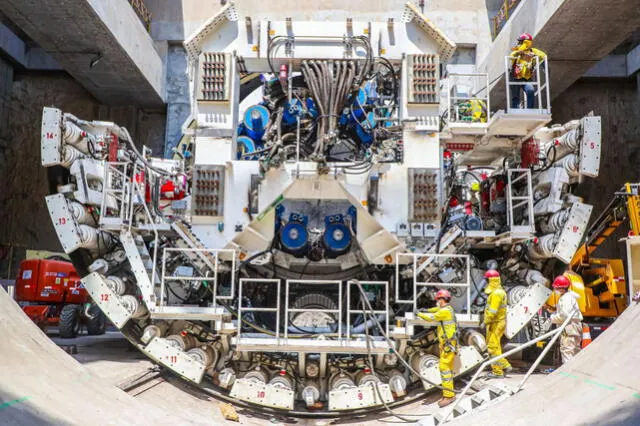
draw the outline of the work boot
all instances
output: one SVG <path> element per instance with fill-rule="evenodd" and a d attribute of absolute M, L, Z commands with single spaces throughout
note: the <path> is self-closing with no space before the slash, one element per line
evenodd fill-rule
<path fill-rule="evenodd" d="M 441 398 L 438 402 L 438 406 L 441 408 L 446 406 L 454 402 L 456 398 L 455 396 L 453 397 L 445 397 Z"/>
<path fill-rule="evenodd" d="M 504 374 L 505 376 L 513 371 L 513 367 L 512 366 L 508 366 L 510 367 L 504 368 Z"/>
<path fill-rule="evenodd" d="M 498 374 L 491 372 L 486 375 L 487 380 L 488 379 L 502 379 L 505 377 L 504 374 Z"/>

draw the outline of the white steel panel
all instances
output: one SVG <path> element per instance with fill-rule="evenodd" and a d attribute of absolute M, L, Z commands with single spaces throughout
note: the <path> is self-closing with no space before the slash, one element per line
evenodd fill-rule
<path fill-rule="evenodd" d="M 120 239 L 130 264 L 131 270 L 134 274 L 136 278 L 136 283 L 149 310 L 153 312 L 156 306 L 156 301 L 154 291 L 154 284 L 152 284 L 150 277 L 135 241 L 130 231 L 122 231 L 120 235 Z"/>
<path fill-rule="evenodd" d="M 437 133 L 431 132 L 409 131 L 403 131 L 404 155 L 404 165 L 408 168 L 440 168 L 440 145 Z"/>
<path fill-rule="evenodd" d="M 199 137 L 195 144 L 195 164 L 200 165 L 226 165 L 228 161 L 232 161 L 232 140 L 228 138 L 219 138 Z"/>
<path fill-rule="evenodd" d="M 469 346 L 459 346 L 454 361 L 454 368 L 453 366 L 454 377 L 461 375 L 478 365 L 484 360 L 482 356 L 475 347 Z M 438 363 L 434 363 L 432 366 L 424 370 L 423 375 L 425 377 L 432 383 L 436 385 L 441 385 L 441 378 Z M 425 381 L 422 381 L 424 389 L 428 390 L 434 387 L 433 385 Z"/>
<path fill-rule="evenodd" d="M 60 164 L 61 160 L 62 128 L 62 111 L 55 108 L 44 107 L 42 116 L 41 139 L 41 161 L 43 166 L 52 166 Z"/>
<path fill-rule="evenodd" d="M 74 198 L 81 203 L 87 205 L 102 206 L 103 196 L 102 190 L 93 189 L 98 182 L 103 183 L 105 174 L 105 162 L 93 159 L 83 158 L 75 161 L 70 168 L 70 173 L 75 176 L 77 189 L 74 193 Z M 112 209 L 118 208 L 115 198 L 110 195 L 105 198 L 105 206 Z"/>
<path fill-rule="evenodd" d="M 111 290 L 103 276 L 96 272 L 94 272 L 82 278 L 82 283 L 87 290 L 90 296 L 110 320 L 117 328 L 121 329 L 131 317 L 132 313 L 121 303 L 118 295 Z"/>
<path fill-rule="evenodd" d="M 400 164 L 390 164 L 388 170 L 381 174 L 378 185 L 378 208 L 373 213 L 373 217 L 384 227 L 388 230 L 394 230 L 398 223 L 406 223 L 408 211 L 408 187 L 407 170 Z M 403 236 L 401 231 L 397 236 Z M 409 231 L 407 227 L 407 236 Z"/>
<path fill-rule="evenodd" d="M 271 385 L 242 379 L 236 379 L 229 395 L 233 398 L 252 403 L 268 407 L 290 410 L 294 408 L 294 391 Z"/>
<path fill-rule="evenodd" d="M 390 388 L 388 384 L 376 384 L 382 399 L 379 398 L 378 392 L 375 388 L 376 385 L 371 384 L 340 390 L 334 390 L 329 392 L 329 410 L 333 411 L 350 410 L 382 405 L 382 401 L 389 403 L 393 402 L 393 397 Z"/>
<path fill-rule="evenodd" d="M 66 253 L 70 253 L 82 246 L 82 241 L 79 232 L 77 223 L 70 210 L 66 198 L 63 194 L 53 194 L 45 197 L 50 216 L 62 247 Z"/>
<path fill-rule="evenodd" d="M 180 349 L 169 344 L 167 340 L 156 336 L 146 347 L 141 349 L 157 362 L 163 365 L 183 377 L 194 382 L 199 383 L 202 379 L 206 366 L 198 361 L 192 358 L 185 352 Z"/>
<path fill-rule="evenodd" d="M 597 177 L 599 173 L 600 160 L 601 156 L 601 117 L 586 117 L 582 119 L 582 131 L 583 131 L 580 150 L 580 174 L 591 177 Z"/>
<path fill-rule="evenodd" d="M 514 337 L 533 317 L 546 302 L 551 294 L 551 290 L 546 287 L 542 284 L 538 283 L 528 288 L 526 294 L 514 305 L 510 305 L 507 309 L 506 325 L 505 336 L 510 339 Z"/>
<path fill-rule="evenodd" d="M 454 361 L 454 376 L 458 376 L 468 371 L 483 361 L 483 357 L 474 346 L 460 346 L 456 357 Z"/>
<path fill-rule="evenodd" d="M 574 203 L 570 210 L 569 217 L 562 230 L 557 244 L 553 253 L 554 257 L 566 263 L 570 263 L 575 253 L 582 241 L 583 235 L 586 230 L 593 207 L 590 205 L 582 203 Z"/>

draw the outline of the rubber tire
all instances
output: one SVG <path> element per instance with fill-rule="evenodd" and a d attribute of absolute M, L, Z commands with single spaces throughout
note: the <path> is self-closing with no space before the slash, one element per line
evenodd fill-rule
<path fill-rule="evenodd" d="M 96 304 L 92 304 L 89 310 L 89 314 L 93 316 L 93 318 L 86 318 L 86 326 L 88 335 L 100 335 L 105 334 L 106 330 L 106 318 L 104 314 Z"/>
<path fill-rule="evenodd" d="M 80 323 L 80 305 L 65 305 L 62 309 L 60 314 L 59 327 L 59 336 L 62 338 L 75 338 L 79 333 L 81 324 Z"/>

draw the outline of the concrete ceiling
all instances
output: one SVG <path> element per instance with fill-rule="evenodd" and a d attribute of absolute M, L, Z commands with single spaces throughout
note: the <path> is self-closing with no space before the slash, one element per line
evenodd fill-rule
<path fill-rule="evenodd" d="M 148 77 L 150 72 L 143 72 L 144 67 L 162 67 L 162 61 L 153 47 L 153 42 L 127 2 L 123 0 L 117 23 L 129 26 L 120 30 L 128 33 L 130 37 L 139 37 L 142 33 L 147 39 L 134 40 L 139 51 L 124 48 L 130 40 L 119 39 L 100 16 L 90 0 L 24 0 L 20 1 L 0 0 L 0 11 L 28 36 L 49 53 L 60 65 L 101 102 L 112 105 L 132 104 L 145 108 L 162 108 L 164 104 L 162 90 L 158 86 L 158 82 Z M 91 68 L 90 63 L 101 55 L 101 59 Z M 162 69 L 153 72 L 162 74 Z"/>

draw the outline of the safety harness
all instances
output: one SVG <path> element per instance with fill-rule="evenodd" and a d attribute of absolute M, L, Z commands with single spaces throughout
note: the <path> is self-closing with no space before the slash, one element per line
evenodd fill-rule
<path fill-rule="evenodd" d="M 451 352 L 456 353 L 457 351 L 459 335 L 459 329 L 455 312 L 450 304 L 445 307 L 448 308 L 452 315 L 452 320 L 444 321 L 440 321 L 443 332 L 445 339 L 443 346 L 444 346 L 446 352 Z M 455 332 L 451 337 L 447 336 L 445 325 L 455 324 Z"/>

